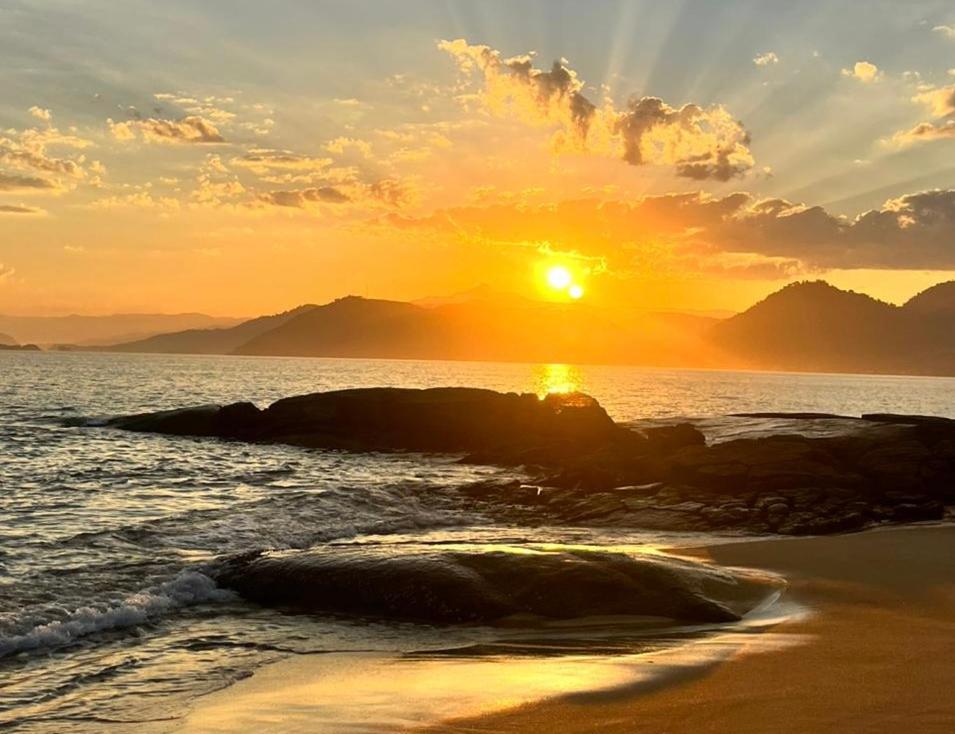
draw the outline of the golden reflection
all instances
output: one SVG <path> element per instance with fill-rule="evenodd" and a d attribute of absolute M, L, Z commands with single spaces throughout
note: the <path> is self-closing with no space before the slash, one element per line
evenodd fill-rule
<path fill-rule="evenodd" d="M 534 391 L 540 398 L 552 393 L 566 393 L 583 391 L 584 380 L 580 368 L 574 365 L 562 364 L 543 364 L 534 366 Z"/>

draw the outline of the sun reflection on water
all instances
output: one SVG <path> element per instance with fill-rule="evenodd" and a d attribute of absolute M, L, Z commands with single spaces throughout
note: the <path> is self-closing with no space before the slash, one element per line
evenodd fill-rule
<path fill-rule="evenodd" d="M 563 394 L 573 392 L 584 392 L 584 378 L 579 366 L 564 364 L 543 364 L 534 366 L 533 379 L 534 391 L 540 398 L 552 393 Z"/>

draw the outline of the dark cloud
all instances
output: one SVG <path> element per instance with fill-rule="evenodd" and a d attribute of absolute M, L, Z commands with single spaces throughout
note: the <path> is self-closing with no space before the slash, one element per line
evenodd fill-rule
<path fill-rule="evenodd" d="M 22 205 L 18 205 L 0 204 L 0 214 L 23 215 L 33 215 L 42 214 L 43 210 Z"/>
<path fill-rule="evenodd" d="M 570 200 L 534 206 L 505 203 L 447 209 L 419 219 L 391 217 L 390 222 L 404 228 L 426 228 L 476 241 L 508 244 L 544 242 L 556 248 L 571 249 L 589 256 L 604 257 L 613 265 L 624 268 L 628 262 L 665 250 L 698 263 L 700 268 L 737 267 L 741 256 L 756 258 L 743 262 L 745 268 L 794 273 L 798 265 L 806 270 L 841 269 L 908 269 L 955 270 L 955 190 L 933 190 L 901 196 L 854 218 L 840 217 L 818 206 L 804 206 L 781 199 L 759 199 L 742 192 L 720 197 L 689 193 L 653 196 L 633 201 Z"/>
<path fill-rule="evenodd" d="M 337 204 L 349 202 L 351 198 L 336 188 L 328 186 L 296 190 L 276 191 L 264 194 L 259 198 L 263 202 L 275 206 L 297 208 L 307 208 L 310 204 L 321 203 L 328 203 Z"/>
<path fill-rule="evenodd" d="M 44 178 L 23 175 L 13 174 L 6 174 L 0 171 L 0 191 L 35 190 L 46 190 L 58 188 L 54 182 Z"/>

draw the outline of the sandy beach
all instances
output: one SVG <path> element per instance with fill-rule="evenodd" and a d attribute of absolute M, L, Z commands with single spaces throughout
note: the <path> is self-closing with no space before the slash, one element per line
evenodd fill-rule
<path fill-rule="evenodd" d="M 231 731 L 326 732 L 325 717 L 335 717 L 339 729 L 355 688 L 384 702 L 404 685 L 408 699 L 430 700 L 429 717 L 442 711 L 441 701 L 460 703 L 470 695 L 476 708 L 496 700 L 489 713 L 446 719 L 426 730 L 451 734 L 519 732 L 790 732 L 949 732 L 955 717 L 955 700 L 950 694 L 955 678 L 955 576 L 955 527 L 922 526 L 829 537 L 744 542 L 689 551 L 723 565 L 752 567 L 780 572 L 791 580 L 787 595 L 812 613 L 775 627 L 769 634 L 796 642 L 749 655 L 761 646 L 740 646 L 727 660 L 702 666 L 693 674 L 667 678 L 665 686 L 628 683 L 624 670 L 607 661 L 602 667 L 571 660 L 556 670 L 525 662 L 511 667 L 471 661 L 432 664 L 374 657 L 354 659 L 342 674 L 342 661 L 330 656 L 306 656 L 277 663 L 232 687 L 203 699 L 176 731 L 194 734 Z M 416 714 L 409 712 L 404 720 L 376 718 L 352 720 L 356 731 L 406 729 Z M 581 676 L 600 692 L 584 695 L 574 691 L 575 676 Z M 492 680 L 505 669 L 509 671 L 504 680 Z M 471 692 L 459 682 L 472 679 Z"/>
<path fill-rule="evenodd" d="M 707 676 L 645 695 L 551 701 L 498 714 L 443 724 L 432 731 L 460 734 L 478 732 L 646 732 L 655 734 L 769 732 L 950 732 L 955 718 L 955 581 L 955 527 L 922 527 L 886 530 L 842 536 L 750 542 L 709 548 L 704 552 L 717 563 L 775 569 L 791 578 L 791 594 L 812 608 L 813 615 L 787 626 L 791 632 L 806 636 L 806 643 L 767 654 L 741 656 L 713 669 Z"/>

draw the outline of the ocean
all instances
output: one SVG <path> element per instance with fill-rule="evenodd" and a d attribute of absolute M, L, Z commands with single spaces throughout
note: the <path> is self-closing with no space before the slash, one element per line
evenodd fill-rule
<path fill-rule="evenodd" d="M 312 550 L 389 553 L 405 547 L 506 548 L 513 552 L 560 548 L 606 548 L 637 554 L 670 545 L 700 544 L 713 538 L 673 536 L 639 530 L 502 526 L 473 508 L 453 488 L 479 479 L 520 477 L 519 471 L 461 465 L 452 457 L 340 453 L 127 433 L 95 425 L 108 416 L 192 405 L 250 400 L 262 406 L 282 397 L 324 390 L 381 385 L 412 387 L 463 385 L 521 392 L 583 391 L 595 397 L 617 421 L 697 418 L 715 434 L 737 430 L 718 417 L 746 411 L 807 411 L 857 415 L 869 411 L 955 416 L 955 379 L 942 378 L 676 370 L 592 366 L 361 360 L 0 352 L 0 730 L 21 732 L 119 732 L 149 725 L 175 725 L 198 698 L 290 656 L 325 655 L 329 661 L 399 656 L 405 666 L 452 655 L 458 664 L 527 666 L 530 659 L 579 658 L 583 644 L 603 662 L 674 646 L 714 631 L 702 628 L 661 630 L 600 622 L 571 634 L 561 629 L 426 624 L 302 613 L 253 605 L 215 583 L 207 570 L 222 559 L 251 551 Z M 363 699 L 355 692 L 348 716 L 332 712 L 324 731 L 389 730 L 401 717 L 397 703 L 384 724 L 365 715 L 353 719 Z M 528 696 L 573 690 L 575 680 L 564 675 L 557 690 L 526 685 Z"/>

